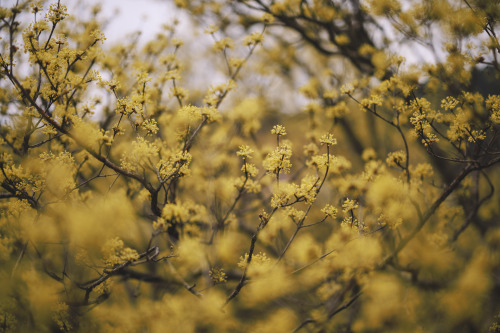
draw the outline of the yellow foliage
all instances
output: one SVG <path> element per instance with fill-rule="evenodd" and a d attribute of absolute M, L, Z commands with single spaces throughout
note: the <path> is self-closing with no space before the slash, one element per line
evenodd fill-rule
<path fill-rule="evenodd" d="M 240 234 L 236 232 L 232 231 L 231 232 L 227 232 L 218 239 L 217 240 L 216 251 L 218 260 L 225 264 L 230 265 L 234 265 L 235 262 L 239 261 L 240 254 L 243 250 L 242 245 L 245 238 Z"/>
<path fill-rule="evenodd" d="M 336 269 L 363 270 L 370 270 L 378 263 L 382 256 L 382 250 L 378 240 L 368 237 L 361 237 L 348 242 L 339 248 L 338 247 L 334 257 L 331 261 L 332 267 Z M 329 242 L 334 243 L 334 242 L 339 243 L 336 239 L 332 238 Z"/>
<path fill-rule="evenodd" d="M 441 300 L 442 305 L 447 317 L 449 325 L 458 324 L 466 320 L 471 320 L 475 322 L 479 321 L 481 317 L 481 311 L 490 294 L 492 283 L 491 277 L 488 273 L 490 263 L 487 252 L 486 254 L 483 248 L 479 248 L 458 278 L 455 284 L 453 284 L 449 290 L 443 293 Z"/>
<path fill-rule="evenodd" d="M 371 207 L 375 208 L 375 213 L 383 215 L 381 221 L 383 225 L 387 225 L 392 228 L 396 228 L 407 220 L 411 220 L 415 217 L 412 204 L 410 200 L 412 195 L 400 180 L 396 179 L 389 175 L 384 175 L 377 177 L 367 192 L 367 201 Z"/>
<path fill-rule="evenodd" d="M 259 274 L 253 279 L 251 279 L 249 285 L 242 292 L 242 302 L 249 306 L 254 306 L 258 304 L 264 304 L 280 297 L 285 296 L 294 290 L 295 284 L 293 280 L 285 271 L 281 265 L 273 268 L 264 266 L 267 264 L 257 263 L 259 272 L 255 273 L 265 273 L 263 274 Z"/>
<path fill-rule="evenodd" d="M 53 319 L 53 312 L 58 303 L 59 297 L 58 293 L 59 289 L 58 283 L 54 280 L 34 270 L 24 271 L 20 278 L 24 283 L 26 287 L 26 293 L 24 296 L 29 305 L 29 309 L 35 316 L 34 320 L 38 323 L 40 330 L 46 331 L 50 326 L 51 322 Z"/>
<path fill-rule="evenodd" d="M 379 330 L 388 327 L 394 326 L 399 321 L 405 317 L 397 315 L 405 310 L 404 297 L 404 288 L 396 277 L 386 274 L 377 274 L 369 278 L 371 279 L 364 291 L 366 298 L 362 306 L 363 320 L 358 320 L 354 323 L 353 330 L 359 332 L 373 330 Z"/>
<path fill-rule="evenodd" d="M 176 252 L 177 252 L 178 257 L 175 261 L 175 265 L 180 265 L 181 270 L 179 271 L 184 274 L 190 272 L 197 271 L 203 269 L 206 264 L 206 253 L 205 246 L 199 242 L 199 240 L 189 238 L 185 238 L 178 248 Z"/>
<path fill-rule="evenodd" d="M 295 329 L 298 321 L 296 316 L 293 311 L 285 308 L 282 308 L 277 310 L 271 314 L 266 319 L 259 321 L 250 327 L 248 331 L 252 331 L 256 332 L 267 333 L 291 332 Z"/>
<path fill-rule="evenodd" d="M 123 239 L 134 239 L 138 230 L 137 223 L 137 218 L 130 202 L 124 191 L 118 191 L 107 194 L 105 197 L 96 197 L 89 200 L 85 205 L 79 204 L 75 204 L 61 207 L 61 211 L 57 213 L 57 218 L 61 220 L 61 228 L 68 233 L 69 240 L 74 246 L 89 249 L 93 249 L 92 244 L 99 244 L 104 245 L 107 240 L 117 236 Z M 63 214 L 69 209 L 72 213 L 67 216 Z M 119 226 L 119 230 L 115 230 L 113 226 Z"/>
<path fill-rule="evenodd" d="M 500 10 L 497 1 L 430 1 L 370 0 L 346 3 L 341 0 L 220 1 L 212 0 L 174 1 L 173 16 L 158 27 L 154 38 L 138 33 L 105 40 L 106 17 L 120 19 L 103 6 L 81 7 L 79 12 L 64 2 L 36 0 L 0 7 L 0 306 L 0 331 L 25 332 L 408 332 L 493 331 L 498 329 L 498 267 L 500 263 L 499 200 L 500 98 L 497 94 Z"/>
<path fill-rule="evenodd" d="M 304 234 L 296 239 L 287 254 L 287 260 L 293 260 L 298 263 L 305 264 L 310 262 L 320 257 L 322 253 L 319 245 L 312 235 L 308 234 Z"/>

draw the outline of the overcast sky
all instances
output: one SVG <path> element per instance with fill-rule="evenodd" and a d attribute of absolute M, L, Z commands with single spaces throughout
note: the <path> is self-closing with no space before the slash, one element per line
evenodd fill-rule
<path fill-rule="evenodd" d="M 69 13 L 75 15 L 80 10 L 85 10 L 87 13 L 93 5 L 100 4 L 102 8 L 101 18 L 109 18 L 108 23 L 103 30 L 108 40 L 106 44 L 111 45 L 119 41 L 126 35 L 130 33 L 140 31 L 141 35 L 139 42 L 142 43 L 153 38 L 161 29 L 162 24 L 171 24 L 176 17 L 180 22 L 177 33 L 177 36 L 186 40 L 190 40 L 190 34 L 194 34 L 189 22 L 188 15 L 184 12 L 176 8 L 172 0 L 61 0 L 62 3 L 68 6 Z M 435 60 L 428 51 L 422 48 L 417 48 L 413 44 L 410 48 L 409 46 L 398 43 L 391 48 L 391 52 L 403 54 L 407 59 L 407 64 L 415 63 L 432 62 Z M 0 0 L 0 5 L 9 7 L 15 4 L 16 0 Z M 386 32 L 390 34 L 388 25 Z"/>
<path fill-rule="evenodd" d="M 103 31 L 108 39 L 111 43 L 118 42 L 125 34 L 139 31 L 142 33 L 144 40 L 150 39 L 154 37 L 156 33 L 160 31 L 162 24 L 172 22 L 175 17 L 179 18 L 182 26 L 186 14 L 177 10 L 173 2 L 168 0 L 66 0 L 61 0 L 61 3 L 67 6 L 69 14 L 74 15 L 78 15 L 78 10 L 85 9 L 87 13 L 96 3 L 102 6 L 101 18 L 109 18 L 109 23 Z M 16 2 L 16 0 L 0 0 L 0 6 L 11 8 Z M 45 4 L 45 10 L 51 2 Z"/>
<path fill-rule="evenodd" d="M 111 43 L 118 42 L 125 34 L 140 31 L 142 35 L 141 41 L 153 38 L 156 33 L 160 32 L 162 24 L 171 23 L 175 17 L 181 18 L 181 25 L 185 14 L 178 11 L 172 1 L 144 0 L 107 0 L 103 1 L 93 0 L 81 0 L 79 6 L 88 6 L 90 8 L 95 4 L 99 3 L 102 7 L 101 17 L 105 17 L 110 19 L 109 23 L 103 31 L 108 39 Z M 77 1 L 63 1 L 69 6 Z M 69 8 L 70 13 L 74 14 L 76 13 Z"/>

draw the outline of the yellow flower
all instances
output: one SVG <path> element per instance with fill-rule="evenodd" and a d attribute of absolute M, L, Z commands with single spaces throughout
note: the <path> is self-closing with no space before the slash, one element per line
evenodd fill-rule
<path fill-rule="evenodd" d="M 213 48 L 216 51 L 223 51 L 227 49 L 234 49 L 234 43 L 232 39 L 228 37 L 226 37 L 222 39 L 215 42 Z"/>
<path fill-rule="evenodd" d="M 272 134 L 277 134 L 275 135 L 282 136 L 287 135 L 286 131 L 284 126 L 280 125 L 275 125 L 271 131 Z"/>
<path fill-rule="evenodd" d="M 213 282 L 217 284 L 218 283 L 222 283 L 226 282 L 227 278 L 227 276 L 223 269 L 222 268 L 216 269 L 218 268 L 213 268 L 209 271 L 209 275 Z"/>
<path fill-rule="evenodd" d="M 329 133 L 324 135 L 320 138 L 320 142 L 321 144 L 325 144 L 328 146 L 336 145 L 337 143 L 336 137 L 335 139 L 332 134 Z"/>
<path fill-rule="evenodd" d="M 351 84 L 344 84 L 341 88 L 340 90 L 341 94 L 350 95 L 354 90 L 354 86 Z"/>
<path fill-rule="evenodd" d="M 121 264 L 127 261 L 133 261 L 139 258 L 138 252 L 130 248 L 124 246 L 124 242 L 116 236 L 115 238 L 108 240 L 104 245 L 102 249 L 104 256 L 104 264 L 107 266 L 113 266 Z"/>
<path fill-rule="evenodd" d="M 219 27 L 213 24 L 210 25 L 203 31 L 208 34 L 213 34 L 219 30 Z"/>
<path fill-rule="evenodd" d="M 252 34 L 246 37 L 245 38 L 243 44 L 246 46 L 250 46 L 259 44 L 263 42 L 264 38 L 264 37 L 261 33 L 257 32 L 253 32 Z"/>
<path fill-rule="evenodd" d="M 274 17 L 273 15 L 268 13 L 264 13 L 261 18 L 262 21 L 267 24 L 270 24 L 274 22 Z"/>
<path fill-rule="evenodd" d="M 347 197 L 342 205 L 343 211 L 344 213 L 348 213 L 348 212 L 358 208 L 358 203 L 354 200 L 352 200 L 348 198 Z"/>
<path fill-rule="evenodd" d="M 345 34 L 341 34 L 336 36 L 335 37 L 335 42 L 339 45 L 341 46 L 346 45 L 350 43 L 350 38 Z"/>
<path fill-rule="evenodd" d="M 41 11 L 43 10 L 43 6 L 42 1 L 38 0 L 31 3 L 30 8 L 32 9 L 32 13 L 36 14 L 36 13 Z"/>
<path fill-rule="evenodd" d="M 387 159 L 386 158 L 386 163 L 390 166 L 396 167 L 397 166 L 402 167 L 403 165 L 406 161 L 406 155 L 404 151 L 400 150 L 401 151 L 391 152 L 389 153 Z"/>
<path fill-rule="evenodd" d="M 66 17 L 68 16 L 67 11 L 67 7 L 58 3 L 56 4 L 51 4 L 47 15 L 46 16 L 48 20 L 54 24 L 55 24 L 61 21 Z"/>
<path fill-rule="evenodd" d="M 269 174 L 289 173 L 292 164 L 290 160 L 292 153 L 291 147 L 287 144 L 283 144 L 275 149 L 273 152 L 269 153 L 263 163 Z"/>
<path fill-rule="evenodd" d="M 321 212 L 323 212 L 326 216 L 330 217 L 335 218 L 337 213 L 337 209 L 334 207 L 328 204 L 322 209 L 321 208 Z"/>
<path fill-rule="evenodd" d="M 181 39 L 175 38 L 174 37 L 171 41 L 172 45 L 175 47 L 179 47 L 183 45 L 184 43 Z"/>
<path fill-rule="evenodd" d="M 239 151 L 237 153 L 238 156 L 242 156 L 245 159 L 251 159 L 254 152 L 250 147 L 246 145 L 243 145 L 239 147 Z"/>

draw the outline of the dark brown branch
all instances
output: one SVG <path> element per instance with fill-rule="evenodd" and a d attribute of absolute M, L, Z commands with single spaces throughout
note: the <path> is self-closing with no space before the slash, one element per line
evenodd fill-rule
<path fill-rule="evenodd" d="M 334 311 L 328 315 L 328 318 L 331 318 L 340 312 L 346 309 L 350 306 L 361 296 L 362 292 L 360 292 L 355 295 L 348 301 Z"/>
<path fill-rule="evenodd" d="M 225 305 L 227 305 L 231 300 L 237 296 L 246 282 L 247 273 L 249 265 L 250 265 L 258 236 L 259 232 L 266 226 L 273 214 L 277 210 L 276 207 L 267 219 L 264 215 L 260 215 L 260 223 L 252 237 L 249 251 L 247 259 L 245 268 L 242 276 L 238 284 L 230 295 L 226 300 Z"/>
<path fill-rule="evenodd" d="M 294 329 L 292 333 L 294 333 L 299 332 L 302 328 L 311 323 L 315 323 L 317 321 L 311 318 L 307 318 L 302 322 Z"/>
<path fill-rule="evenodd" d="M 474 217 L 475 217 L 480 207 L 487 201 L 492 197 L 495 191 L 495 188 L 492 183 L 488 176 L 487 176 L 485 172 L 484 175 L 490 187 L 490 191 L 486 196 L 479 200 L 479 197 L 477 197 L 476 202 L 473 208 L 472 208 L 463 224 L 454 234 L 451 240 L 452 242 L 457 240 L 461 233 L 463 233 L 469 225 Z"/>
<path fill-rule="evenodd" d="M 480 165 L 475 165 L 469 164 L 463 168 L 460 172 L 455 178 L 447 187 L 440 196 L 431 206 L 420 219 L 420 221 L 412 232 L 402 239 L 397 248 L 378 265 L 378 268 L 383 268 L 390 261 L 401 252 L 401 251 L 419 232 L 427 222 L 433 215 L 439 207 L 458 186 L 465 177 L 473 171 L 487 168 L 499 162 L 500 162 L 500 157 L 491 160 L 484 164 Z"/>

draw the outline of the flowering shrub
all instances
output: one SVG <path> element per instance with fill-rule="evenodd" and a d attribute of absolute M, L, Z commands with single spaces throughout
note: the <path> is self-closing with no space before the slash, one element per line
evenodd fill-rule
<path fill-rule="evenodd" d="M 0 329 L 4 332 L 50 331 L 139 332 L 399 332 L 499 331 L 500 208 L 498 195 L 500 155 L 499 34 L 500 7 L 497 1 L 398 1 L 293 1 L 175 1 L 176 6 L 192 16 L 192 30 L 206 32 L 197 38 L 214 41 L 200 60 L 192 50 L 195 41 L 180 38 L 175 21 L 144 45 L 125 39 L 111 46 L 99 29 L 106 14 L 97 6 L 81 17 L 70 12 L 63 2 L 18 1 L 13 8 L 0 7 Z M 398 45 L 430 54 L 431 60 L 406 64 Z M 209 78 L 196 67 L 198 61 L 210 63 Z M 492 82 L 488 88 L 478 84 L 478 80 Z"/>

